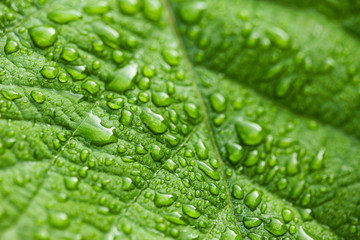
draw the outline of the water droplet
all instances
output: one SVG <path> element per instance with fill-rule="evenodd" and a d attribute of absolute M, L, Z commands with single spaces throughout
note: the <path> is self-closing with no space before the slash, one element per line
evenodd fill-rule
<path fill-rule="evenodd" d="M 167 129 L 167 125 L 164 123 L 166 122 L 164 117 L 162 115 L 155 113 L 149 109 L 145 109 L 141 114 L 141 119 L 146 126 L 153 132 L 156 134 L 160 134 L 165 132 Z"/>
<path fill-rule="evenodd" d="M 185 103 L 184 105 L 184 109 L 188 116 L 194 119 L 196 119 L 200 117 L 200 113 L 198 108 L 195 104 L 191 103 Z"/>
<path fill-rule="evenodd" d="M 64 183 L 66 188 L 70 190 L 74 190 L 78 189 L 79 181 L 79 179 L 75 177 L 68 177 L 64 178 Z"/>
<path fill-rule="evenodd" d="M 252 146 L 259 144 L 264 140 L 265 136 L 265 135 L 264 131 L 262 127 L 256 123 L 247 121 L 243 119 L 239 118 L 241 119 L 238 119 L 235 125 L 237 133 L 240 139 L 244 144 Z"/>
<path fill-rule="evenodd" d="M 295 79 L 293 76 L 289 76 L 291 77 L 288 77 L 281 79 L 276 88 L 276 94 L 279 98 L 283 98 L 283 97 L 287 96 L 292 88 L 293 83 Z"/>
<path fill-rule="evenodd" d="M 256 210 L 256 209 L 261 202 L 262 200 L 262 195 L 263 195 L 262 191 L 255 189 L 252 190 L 252 191 L 247 194 L 244 200 L 245 205 L 251 209 L 252 211 Z"/>
<path fill-rule="evenodd" d="M 102 14 L 108 12 L 110 9 L 109 3 L 105 1 L 96 1 L 89 4 L 84 7 L 84 11 L 89 14 L 93 15 L 98 14 Z"/>
<path fill-rule="evenodd" d="M 132 124 L 133 116 L 132 112 L 125 109 L 123 109 L 122 112 L 121 119 L 120 119 L 122 124 L 127 125 L 125 126 L 130 126 Z"/>
<path fill-rule="evenodd" d="M 151 82 L 149 78 L 144 77 L 140 79 L 138 83 L 139 88 L 142 90 L 146 90 L 150 88 L 150 84 Z"/>
<path fill-rule="evenodd" d="M 166 93 L 162 92 L 153 92 L 152 95 L 152 100 L 154 103 L 156 105 L 160 107 L 165 107 L 170 105 L 173 101 L 171 97 Z"/>
<path fill-rule="evenodd" d="M 309 236 L 311 235 L 307 233 L 303 227 L 304 226 L 300 226 L 299 232 L 298 233 L 296 237 L 297 240 L 317 240 L 317 238 L 315 237 Z"/>
<path fill-rule="evenodd" d="M 215 93 L 210 96 L 210 102 L 213 109 L 217 112 L 222 112 L 226 110 L 226 99 L 222 94 L 218 93 Z"/>
<path fill-rule="evenodd" d="M 295 153 L 294 154 L 293 153 L 286 163 L 286 170 L 288 175 L 294 175 L 300 171 L 300 168 L 298 160 L 298 155 L 299 154 Z"/>
<path fill-rule="evenodd" d="M 126 58 L 124 53 L 122 51 L 118 50 L 114 50 L 112 54 L 112 57 L 113 61 L 117 63 L 118 64 L 120 64 L 124 62 Z"/>
<path fill-rule="evenodd" d="M 310 164 L 310 169 L 314 171 L 316 170 L 320 170 L 324 168 L 325 163 L 324 158 L 325 150 L 323 147 L 318 153 L 312 160 Z"/>
<path fill-rule="evenodd" d="M 231 142 L 226 144 L 226 148 L 228 153 L 228 158 L 233 164 L 237 164 L 243 158 L 244 154 L 244 149 L 239 145 L 235 143 L 231 143 Z"/>
<path fill-rule="evenodd" d="M 161 160 L 163 158 L 165 154 L 165 150 L 161 147 L 155 144 L 151 146 L 151 155 L 154 160 L 157 161 Z M 170 167 L 169 165 L 168 167 Z"/>
<path fill-rule="evenodd" d="M 152 65 L 146 65 L 142 67 L 142 72 L 144 76 L 150 78 L 155 76 L 156 74 L 156 68 Z"/>
<path fill-rule="evenodd" d="M 269 27 L 267 30 L 267 34 L 268 36 L 274 44 L 275 44 L 280 48 L 288 48 L 290 45 L 290 38 L 288 34 L 283 29 L 273 26 L 274 27 Z"/>
<path fill-rule="evenodd" d="M 114 110 L 117 110 L 123 107 L 124 105 L 124 99 L 120 97 L 118 98 L 111 99 L 111 100 L 107 102 L 108 107 Z"/>
<path fill-rule="evenodd" d="M 240 186 L 236 184 L 234 185 L 233 186 L 232 191 L 232 195 L 237 199 L 242 199 L 244 196 L 244 192 Z"/>
<path fill-rule="evenodd" d="M 291 209 L 285 208 L 283 209 L 282 210 L 282 216 L 285 222 L 287 223 L 291 221 L 294 217 L 294 214 Z"/>
<path fill-rule="evenodd" d="M 303 179 L 302 181 L 298 181 L 292 190 L 291 195 L 292 198 L 295 199 L 299 197 L 301 195 L 305 188 L 305 182 Z"/>
<path fill-rule="evenodd" d="M 19 49 L 19 45 L 15 40 L 7 39 L 7 40 L 4 50 L 6 54 L 11 54 L 18 51 Z"/>
<path fill-rule="evenodd" d="M 82 80 L 86 78 L 87 77 L 86 70 L 86 66 L 68 66 L 70 67 L 66 67 L 66 71 L 72 76 L 75 81 L 80 80 Z"/>
<path fill-rule="evenodd" d="M 221 236 L 220 240 L 240 240 L 242 239 L 241 236 L 234 231 L 229 228 L 225 228 L 227 229 L 221 234 Z"/>
<path fill-rule="evenodd" d="M 196 143 L 195 148 L 196 152 L 198 156 L 201 160 L 204 160 L 208 158 L 208 149 L 203 141 L 201 139 Z"/>
<path fill-rule="evenodd" d="M 113 135 L 113 129 L 116 127 L 108 128 L 107 128 L 101 125 L 101 119 L 97 116 L 95 115 L 91 112 L 87 118 L 78 126 L 76 131 L 75 134 L 83 137 L 86 139 L 90 140 L 93 144 L 101 146 L 104 145 L 117 142 L 117 138 Z"/>
<path fill-rule="evenodd" d="M 139 11 L 140 5 L 139 1 L 137 0 L 120 0 L 119 2 L 119 6 L 122 12 L 129 15 L 133 15 L 137 13 Z"/>
<path fill-rule="evenodd" d="M 264 227 L 265 229 L 276 236 L 280 236 L 285 234 L 287 231 L 287 227 L 285 223 L 280 219 L 275 217 L 272 217 L 270 223 L 266 223 Z"/>
<path fill-rule="evenodd" d="M 249 233 L 247 236 L 252 240 L 264 240 L 266 239 L 262 236 L 258 234 L 254 233 Z"/>
<path fill-rule="evenodd" d="M 7 99 L 12 101 L 13 100 L 21 98 L 21 94 L 18 93 L 18 92 L 11 90 L 2 90 L 1 92 L 3 96 Z"/>
<path fill-rule="evenodd" d="M 177 198 L 177 196 L 172 194 L 164 194 L 156 192 L 154 202 L 157 207 L 160 207 L 169 206 L 173 204 Z"/>
<path fill-rule="evenodd" d="M 183 21 L 188 24 L 195 24 L 199 22 L 203 15 L 207 7 L 207 4 L 204 2 L 200 1 L 197 1 L 193 2 L 189 2 L 183 5 L 180 10 L 180 16 Z"/>
<path fill-rule="evenodd" d="M 61 10 L 56 10 L 49 13 L 48 13 L 47 17 L 51 20 L 57 23 L 61 24 L 65 24 L 82 18 L 82 16 L 81 12 L 78 11 L 73 9 L 59 9 Z"/>
<path fill-rule="evenodd" d="M 154 21 L 158 21 L 162 18 L 162 14 L 163 8 L 161 3 L 160 0 L 144 0 L 143 4 L 144 14 L 147 19 Z"/>
<path fill-rule="evenodd" d="M 135 77 L 137 74 L 138 69 L 138 65 L 134 63 L 132 63 L 117 71 L 115 73 L 113 78 L 109 84 L 107 88 L 114 91 L 121 93 L 125 91 L 133 88 L 133 81 Z"/>
<path fill-rule="evenodd" d="M 181 58 L 179 51 L 176 49 L 168 47 L 167 47 L 162 50 L 162 55 L 164 59 L 168 64 L 172 66 L 176 66 L 179 65 Z"/>
<path fill-rule="evenodd" d="M 98 35 L 110 46 L 114 48 L 117 48 L 120 42 L 120 34 L 113 28 L 101 22 L 96 22 L 92 24 L 94 32 Z"/>
<path fill-rule="evenodd" d="M 79 58 L 79 54 L 77 50 L 73 48 L 69 47 L 65 47 L 62 52 L 61 57 L 65 60 L 71 62 L 69 61 L 74 61 L 78 59 Z"/>
<path fill-rule="evenodd" d="M 259 160 L 259 154 L 258 150 L 255 149 L 255 150 L 250 151 L 247 156 L 245 161 L 244 161 L 243 165 L 247 167 L 253 166 L 257 164 Z"/>
<path fill-rule="evenodd" d="M 67 214 L 65 213 L 51 213 L 49 216 L 49 224 L 54 227 L 57 228 L 62 229 L 66 228 L 70 223 L 70 220 Z"/>
<path fill-rule="evenodd" d="M 210 193 L 217 196 L 219 193 L 219 189 L 215 184 L 211 183 L 209 185 L 209 189 Z"/>
<path fill-rule="evenodd" d="M 178 167 L 178 166 L 173 160 L 169 159 L 164 163 L 164 168 L 171 172 L 174 172 Z"/>
<path fill-rule="evenodd" d="M 182 207 L 183 213 L 192 218 L 196 218 L 195 219 L 200 217 L 201 215 L 201 214 L 197 209 L 195 206 L 186 204 L 183 204 Z"/>
<path fill-rule="evenodd" d="M 176 212 L 173 212 L 167 215 L 165 215 L 165 218 L 172 223 L 179 225 L 186 225 L 187 223 L 186 218 L 183 217 L 180 213 Z"/>
<path fill-rule="evenodd" d="M 134 189 L 135 189 L 135 184 L 134 184 L 132 179 L 127 177 L 126 176 L 123 180 L 122 185 L 122 189 L 126 191 L 130 191 Z"/>
<path fill-rule="evenodd" d="M 40 48 L 44 48 L 49 47 L 53 45 L 57 39 L 57 36 L 58 34 L 55 28 L 52 27 L 47 25 L 42 25 L 44 26 L 39 26 L 30 28 L 29 31 L 30 36 L 35 45 Z"/>
<path fill-rule="evenodd" d="M 220 178 L 220 176 L 218 172 L 217 172 L 205 163 L 203 162 L 197 162 L 199 169 L 203 171 L 207 176 L 215 180 L 219 180 Z"/>
<path fill-rule="evenodd" d="M 83 83 L 82 84 L 81 86 L 90 93 L 92 94 L 96 94 L 100 90 L 100 86 L 97 82 L 90 80 L 88 80 Z"/>
<path fill-rule="evenodd" d="M 50 79 L 56 78 L 59 72 L 59 69 L 57 67 L 49 66 L 45 65 L 40 72 L 41 73 L 43 77 Z"/>
<path fill-rule="evenodd" d="M 32 98 L 36 101 L 34 102 L 40 103 L 40 104 L 44 102 L 46 99 L 45 95 L 41 92 L 36 90 L 33 90 L 31 93 Z"/>
<path fill-rule="evenodd" d="M 251 217 L 245 216 L 243 222 L 245 227 L 249 229 L 250 228 L 256 227 L 260 225 L 262 222 L 262 220 L 260 218 L 256 217 Z"/>

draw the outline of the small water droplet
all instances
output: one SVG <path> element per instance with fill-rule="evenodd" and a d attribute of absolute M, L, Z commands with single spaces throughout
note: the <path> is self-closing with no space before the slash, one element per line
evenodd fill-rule
<path fill-rule="evenodd" d="M 77 60 L 79 58 L 79 54 L 77 50 L 71 47 L 65 47 L 62 52 L 61 57 L 65 60 L 70 62 L 73 61 Z"/>
<path fill-rule="evenodd" d="M 68 177 L 64 178 L 64 183 L 66 188 L 70 190 L 74 190 L 78 189 L 79 181 L 79 179 L 75 177 Z"/>
<path fill-rule="evenodd" d="M 203 162 L 197 162 L 199 169 L 203 171 L 207 176 L 215 180 L 219 180 L 220 178 L 220 176 L 218 172 L 217 172 L 205 163 Z"/>
<path fill-rule="evenodd" d="M 175 48 L 165 47 L 162 51 L 162 55 L 164 59 L 169 65 L 174 66 L 175 66 L 179 65 L 181 58 L 179 51 L 176 49 Z"/>
<path fill-rule="evenodd" d="M 241 200 L 239 199 L 243 199 L 244 195 L 244 191 L 242 189 L 239 185 L 235 184 L 234 186 L 233 184 L 232 193 L 232 194 L 235 198 Z"/>
<path fill-rule="evenodd" d="M 222 94 L 218 93 L 215 93 L 210 96 L 210 102 L 213 109 L 217 112 L 222 112 L 226 110 L 226 99 Z"/>
<path fill-rule="evenodd" d="M 163 107 L 169 106 L 173 101 L 171 97 L 166 93 L 162 92 L 153 92 L 152 95 L 152 100 L 156 106 Z"/>
<path fill-rule="evenodd" d="M 260 225 L 262 222 L 262 220 L 261 219 L 257 217 L 253 217 L 245 216 L 243 222 L 245 227 L 249 229 L 250 228 L 256 227 Z"/>
<path fill-rule="evenodd" d="M 275 217 L 273 217 L 272 219 L 271 217 L 270 223 L 266 223 L 264 227 L 267 231 L 275 235 L 275 236 L 279 236 L 284 235 L 287 231 L 287 227 L 285 223 L 280 219 Z"/>
<path fill-rule="evenodd" d="M 184 105 L 184 109 L 188 116 L 194 119 L 196 119 L 200 117 L 200 113 L 198 108 L 195 104 L 191 103 L 185 103 Z"/>
<path fill-rule="evenodd" d="M 288 48 L 290 45 L 290 38 L 288 34 L 283 29 L 273 26 L 274 27 L 269 27 L 267 30 L 267 34 L 273 43 L 277 45 L 280 48 Z"/>
<path fill-rule="evenodd" d="M 204 142 L 201 139 L 196 143 L 195 148 L 196 152 L 198 156 L 201 160 L 204 160 L 208 158 L 208 151 L 209 151 Z"/>
<path fill-rule="evenodd" d="M 137 13 L 139 11 L 140 5 L 139 0 L 120 0 L 119 2 L 119 6 L 122 12 L 129 15 L 133 15 Z"/>
<path fill-rule="evenodd" d="M 96 2 L 92 2 L 92 3 L 85 6 L 84 9 L 85 12 L 92 15 L 101 14 L 108 12 L 110 10 L 110 6 L 108 2 L 104 1 L 94 1 Z"/>
<path fill-rule="evenodd" d="M 160 0 L 144 0 L 143 5 L 144 12 L 144 16 L 148 19 L 154 21 L 159 21 L 162 17 L 163 8 L 161 3 Z"/>
<path fill-rule="evenodd" d="M 100 86 L 97 82 L 90 80 L 86 80 L 81 86 L 87 91 L 92 94 L 96 94 L 100 90 Z"/>
<path fill-rule="evenodd" d="M 3 96 L 7 99 L 12 101 L 13 100 L 21 98 L 21 94 L 18 93 L 18 92 L 11 90 L 2 90 L 1 92 Z"/>
<path fill-rule="evenodd" d="M 108 107 L 114 110 L 117 110 L 123 107 L 124 105 L 124 99 L 120 97 L 118 98 L 111 99 L 111 100 L 107 102 Z"/>

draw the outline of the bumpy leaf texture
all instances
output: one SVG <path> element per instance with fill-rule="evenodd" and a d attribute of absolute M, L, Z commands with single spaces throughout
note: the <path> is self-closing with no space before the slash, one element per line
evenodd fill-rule
<path fill-rule="evenodd" d="M 360 124 L 360 66 L 359 27 L 360 1 L 232 0 L 0 0 L 0 240 L 53 239 L 57 240 L 188 239 L 256 240 L 291 239 L 307 240 L 360 239 Z"/>

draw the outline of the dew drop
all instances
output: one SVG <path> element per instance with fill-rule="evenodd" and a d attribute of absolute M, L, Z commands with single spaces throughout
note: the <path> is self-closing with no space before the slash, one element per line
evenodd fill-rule
<path fill-rule="evenodd" d="M 220 240 L 240 240 L 242 239 L 241 236 L 234 231 L 229 228 L 225 228 L 227 229 L 222 233 L 221 234 Z"/>
<path fill-rule="evenodd" d="M 162 51 L 162 55 L 164 59 L 168 64 L 172 66 L 176 66 L 179 65 L 181 58 L 179 51 L 176 49 L 168 47 L 165 47 Z"/>
<path fill-rule="evenodd" d="M 209 151 L 204 142 L 201 139 L 196 143 L 195 148 L 196 152 L 198 156 L 201 160 L 204 160 L 208 158 L 208 151 Z"/>
<path fill-rule="evenodd" d="M 7 39 L 7 40 L 4 50 L 6 54 L 11 54 L 18 51 L 19 50 L 19 46 L 18 42 L 14 41 L 16 40 Z"/>
<path fill-rule="evenodd" d="M 35 102 L 40 103 L 40 104 L 45 102 L 46 98 L 44 94 L 42 92 L 35 90 L 34 89 L 31 93 L 31 95 Z"/>
<path fill-rule="evenodd" d="M 69 190 L 74 190 L 78 189 L 79 181 L 79 179 L 75 177 L 66 177 L 65 179 L 64 177 L 64 181 L 65 187 Z"/>
<path fill-rule="evenodd" d="M 177 196 L 172 194 L 164 194 L 156 192 L 154 202 L 157 207 L 162 207 L 169 206 L 173 204 L 177 198 Z"/>
<path fill-rule="evenodd" d="M 153 92 L 152 95 L 152 100 L 156 106 L 163 107 L 169 106 L 173 101 L 171 97 L 166 93 L 162 92 Z"/>
<path fill-rule="evenodd" d="M 139 11 L 140 5 L 139 0 L 120 0 L 119 2 L 119 6 L 122 12 L 129 15 L 133 15 L 137 13 Z"/>
<path fill-rule="evenodd" d="M 165 132 L 167 130 L 167 126 L 165 123 L 165 119 L 162 115 L 155 113 L 149 109 L 145 109 L 141 114 L 141 119 L 143 122 L 150 130 L 156 134 L 160 134 Z"/>
<path fill-rule="evenodd" d="M 286 163 L 286 168 L 287 174 L 291 176 L 294 175 L 300 171 L 300 168 L 298 160 L 298 155 L 299 154 L 295 153 L 294 154 L 293 153 Z"/>
<path fill-rule="evenodd" d="M 108 12 L 110 9 L 109 3 L 105 1 L 96 1 L 84 7 L 84 11 L 87 13 L 92 15 L 101 14 Z"/>
<path fill-rule="evenodd" d="M 100 86 L 97 82 L 90 80 L 88 80 L 83 83 L 82 84 L 81 86 L 87 91 L 92 94 L 96 94 L 100 90 Z"/>
<path fill-rule="evenodd" d="M 120 97 L 118 98 L 111 99 L 111 100 L 107 102 L 108 107 L 114 110 L 117 110 L 123 107 L 124 105 L 124 99 Z"/>
<path fill-rule="evenodd" d="M 203 15 L 207 7 L 207 5 L 205 2 L 201 1 L 196 1 L 192 2 L 192 1 L 187 3 L 182 6 L 179 13 L 181 18 L 185 23 L 190 24 L 195 24 L 199 22 Z"/>
<path fill-rule="evenodd" d="M 42 26 L 33 27 L 29 29 L 29 33 L 32 40 L 37 47 L 41 48 L 45 48 L 49 47 L 53 45 L 57 39 L 58 34 L 56 29 L 50 26 L 46 25 L 42 25 Z"/>
<path fill-rule="evenodd" d="M 240 118 L 241 119 L 238 119 L 235 125 L 238 136 L 243 143 L 247 145 L 252 146 L 260 144 L 264 139 L 265 138 L 265 134 L 263 128 L 259 125 L 257 123 L 251 122 L 245 120 Z"/>
<path fill-rule="evenodd" d="M 44 66 L 40 72 L 41 73 L 43 77 L 50 79 L 52 79 L 56 78 L 59 72 L 59 69 L 57 67 L 49 66 L 45 65 L 47 66 Z"/>
<path fill-rule="evenodd" d="M 239 185 L 235 184 L 234 186 L 233 184 L 232 190 L 232 194 L 235 198 L 241 200 L 239 199 L 243 199 L 244 195 L 244 191 L 242 189 Z"/>
<path fill-rule="evenodd" d="M 198 166 L 200 170 L 201 170 L 209 177 L 215 180 L 219 180 L 220 178 L 220 176 L 218 172 L 217 172 L 205 163 L 203 162 L 198 162 Z"/>
<path fill-rule="evenodd" d="M 243 163 L 244 166 L 248 167 L 253 166 L 257 164 L 259 160 L 259 154 L 258 150 L 255 149 L 255 150 L 250 151 L 247 156 L 245 161 Z"/>
<path fill-rule="evenodd" d="M 279 236 L 284 235 L 287 231 L 287 227 L 285 223 L 280 219 L 275 217 L 273 217 L 272 219 L 271 217 L 270 223 L 266 223 L 264 227 L 267 231 L 275 235 L 275 236 Z"/>
<path fill-rule="evenodd" d="M 200 117 L 199 109 L 198 108 L 195 104 L 191 103 L 185 103 L 184 105 L 184 109 L 188 116 L 194 119 L 196 119 Z"/>
<path fill-rule="evenodd" d="M 210 102 L 213 109 L 217 112 L 222 112 L 226 110 L 226 99 L 222 94 L 218 93 L 215 93 L 210 96 Z"/>
<path fill-rule="evenodd" d="M 79 58 L 79 54 L 77 50 L 73 48 L 69 47 L 65 47 L 62 52 L 61 57 L 65 60 L 69 62 L 77 60 Z"/>
<path fill-rule="evenodd" d="M 262 222 L 262 220 L 260 218 L 256 217 L 251 217 L 245 216 L 243 222 L 245 227 L 249 229 L 250 228 L 256 227 L 260 225 Z"/>
<path fill-rule="evenodd" d="M 294 217 L 294 214 L 291 209 L 285 208 L 283 209 L 282 210 L 282 216 L 285 222 L 287 223 L 291 221 Z"/>
<path fill-rule="evenodd" d="M 21 98 L 21 94 L 15 91 L 11 90 L 2 90 L 1 92 L 3 96 L 7 99 L 12 101 L 13 100 Z"/>
<path fill-rule="evenodd" d="M 65 213 L 51 213 L 49 216 L 49 224 L 54 227 L 57 228 L 62 229 L 66 228 L 70 223 L 70 220 L 67 214 Z"/>
<path fill-rule="evenodd" d="M 324 160 L 325 150 L 323 147 L 318 153 L 312 160 L 310 164 L 310 169 L 314 171 L 316 170 L 320 170 L 324 168 L 325 164 L 324 165 L 325 161 Z"/>
<path fill-rule="evenodd" d="M 161 3 L 160 0 L 144 0 L 143 5 L 144 12 L 144 16 L 148 19 L 154 21 L 158 21 L 162 18 L 162 14 L 163 8 Z"/>
<path fill-rule="evenodd" d="M 75 134 L 84 137 L 84 138 L 89 140 L 96 145 L 102 146 L 108 144 L 117 142 L 117 138 L 114 136 L 113 129 L 116 127 L 108 128 L 107 128 L 101 125 L 101 119 L 97 116 L 95 115 L 91 112 L 87 118 L 78 126 L 76 131 Z"/>
<path fill-rule="evenodd" d="M 55 10 L 48 13 L 47 17 L 51 20 L 57 23 L 61 24 L 65 24 L 82 18 L 82 16 L 81 12 L 78 11 L 73 9 L 62 9 L 60 10 Z"/>
<path fill-rule="evenodd" d="M 133 81 L 138 71 L 138 65 L 134 63 L 132 63 L 119 70 L 115 73 L 113 78 L 107 87 L 110 90 L 121 93 L 125 91 L 133 88 Z"/>
<path fill-rule="evenodd" d="M 195 206 L 186 204 L 183 204 L 182 207 L 183 213 L 192 218 L 196 218 L 195 219 L 200 217 L 201 215 L 201 214 L 197 209 Z"/>
<path fill-rule="evenodd" d="M 282 29 L 274 26 L 267 29 L 267 34 L 274 44 L 281 48 L 288 48 L 290 45 L 290 38 L 288 34 Z"/>
<path fill-rule="evenodd" d="M 262 200 L 262 195 L 263 195 L 262 191 L 255 189 L 252 190 L 252 191 L 247 194 L 244 200 L 245 205 L 251 209 L 252 211 L 256 210 L 256 209 L 261 202 Z"/>

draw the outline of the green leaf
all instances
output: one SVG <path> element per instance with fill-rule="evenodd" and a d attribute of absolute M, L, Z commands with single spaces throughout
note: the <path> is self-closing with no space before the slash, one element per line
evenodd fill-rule
<path fill-rule="evenodd" d="M 0 239 L 10 240 L 31 239 L 92 239 L 252 239 L 360 239 L 360 144 L 359 109 L 360 55 L 358 23 L 360 7 L 358 1 L 306 1 L 284 0 L 271 1 L 249 0 L 58 0 L 3 0 L 0 6 Z"/>

